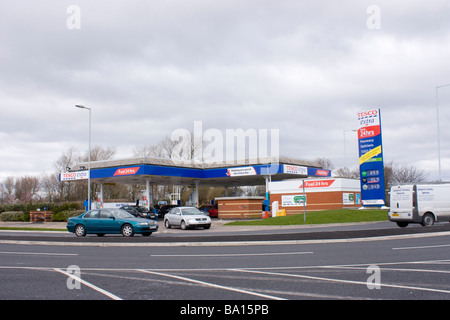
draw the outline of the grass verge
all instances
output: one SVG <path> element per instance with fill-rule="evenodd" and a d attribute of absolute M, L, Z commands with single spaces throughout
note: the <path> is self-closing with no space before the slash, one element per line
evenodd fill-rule
<path fill-rule="evenodd" d="M 250 220 L 236 221 L 224 224 L 230 226 L 250 226 L 248 225 L 257 226 L 280 225 L 294 225 L 317 224 L 347 223 L 356 222 L 387 221 L 388 219 L 387 210 L 373 209 L 358 210 L 352 209 L 342 209 L 338 210 L 329 210 L 310 212 L 306 212 L 306 221 L 305 223 L 303 213 L 289 216 L 268 218 L 260 220 Z"/>

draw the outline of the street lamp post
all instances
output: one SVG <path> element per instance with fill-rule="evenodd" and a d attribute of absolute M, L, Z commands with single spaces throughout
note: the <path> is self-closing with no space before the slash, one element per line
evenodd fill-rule
<path fill-rule="evenodd" d="M 344 146 L 344 168 L 347 164 L 347 160 L 346 147 L 346 132 L 358 132 L 358 130 L 354 129 L 349 130 L 343 129 Z"/>
<path fill-rule="evenodd" d="M 438 89 L 445 87 L 450 86 L 450 84 L 445 84 L 447 85 L 437 86 L 436 87 L 436 108 L 437 122 L 437 126 L 438 144 L 438 158 L 439 176 L 439 181 L 442 181 L 441 176 L 441 161 L 440 142 L 440 134 L 439 115 L 439 108 L 438 93 Z"/>
<path fill-rule="evenodd" d="M 75 105 L 77 108 L 86 109 L 89 111 L 89 139 L 88 162 L 88 210 L 92 209 L 91 208 L 91 185 L 90 181 L 91 169 L 91 108 L 81 105 Z"/>

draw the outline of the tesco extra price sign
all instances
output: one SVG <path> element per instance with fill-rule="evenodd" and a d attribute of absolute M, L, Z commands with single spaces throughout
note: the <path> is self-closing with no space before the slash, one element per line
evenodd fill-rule
<path fill-rule="evenodd" d="M 359 157 L 360 172 L 361 192 L 361 200 L 363 205 L 385 205 L 384 178 L 383 152 L 382 147 L 382 135 L 380 109 L 373 109 L 358 113 L 358 135 Z"/>
<path fill-rule="evenodd" d="M 89 171 L 87 170 L 85 170 L 83 171 L 70 172 L 62 173 L 60 175 L 60 181 L 66 181 L 79 180 L 88 179 L 89 175 Z"/>

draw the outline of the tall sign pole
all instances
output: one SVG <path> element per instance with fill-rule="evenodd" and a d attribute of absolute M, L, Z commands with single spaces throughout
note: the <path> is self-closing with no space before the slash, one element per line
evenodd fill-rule
<path fill-rule="evenodd" d="M 373 109 L 358 113 L 358 135 L 359 157 L 360 172 L 361 194 L 361 199 L 363 206 L 381 206 L 385 205 L 384 174 L 384 170 L 381 121 L 380 109 Z"/>

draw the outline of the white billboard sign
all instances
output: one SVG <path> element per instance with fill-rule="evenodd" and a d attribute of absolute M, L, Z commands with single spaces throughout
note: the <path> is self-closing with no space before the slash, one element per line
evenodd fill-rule
<path fill-rule="evenodd" d="M 283 173 L 291 174 L 308 175 L 308 172 L 307 167 L 302 166 L 290 165 L 283 165 Z"/>
<path fill-rule="evenodd" d="M 89 171 L 87 170 L 83 170 L 85 171 L 68 172 L 62 173 L 60 175 L 60 181 L 66 181 L 79 180 L 88 179 L 89 175 Z"/>
<path fill-rule="evenodd" d="M 234 176 L 242 176 L 253 175 L 257 175 L 256 170 L 251 166 L 247 167 L 228 168 L 227 171 L 226 175 L 231 177 Z"/>

